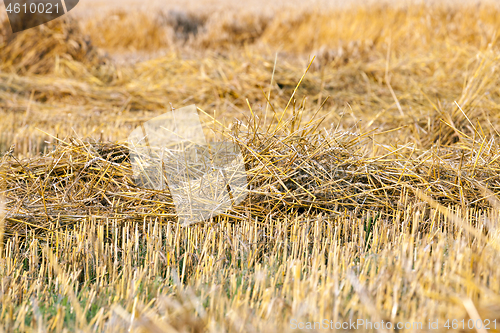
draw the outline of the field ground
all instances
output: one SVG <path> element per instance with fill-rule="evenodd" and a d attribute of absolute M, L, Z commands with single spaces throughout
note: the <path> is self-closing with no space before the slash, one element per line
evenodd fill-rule
<path fill-rule="evenodd" d="M 50 331 L 173 332 L 294 332 L 294 323 L 332 320 L 334 324 L 359 320 L 387 323 L 381 328 L 362 326 L 338 330 L 418 332 L 500 332 L 500 145 L 500 87 L 498 83 L 500 8 L 493 3 L 428 4 L 404 3 L 342 6 L 275 4 L 273 8 L 257 0 L 251 11 L 221 8 L 222 2 L 205 2 L 202 8 L 192 2 L 170 2 L 172 8 L 150 11 L 135 7 L 111 8 L 91 1 L 69 17 L 12 36 L 6 22 L 0 27 L 0 166 L 2 194 L 0 229 L 0 332 Z M 236 142 L 242 150 L 249 181 L 248 198 L 221 216 L 187 227 L 178 225 L 170 192 L 144 189 L 134 182 L 126 138 L 138 125 L 160 114 L 191 104 L 198 105 L 206 137 Z M 438 320 L 438 329 L 428 326 Z M 400 322 L 407 327 L 393 329 Z"/>

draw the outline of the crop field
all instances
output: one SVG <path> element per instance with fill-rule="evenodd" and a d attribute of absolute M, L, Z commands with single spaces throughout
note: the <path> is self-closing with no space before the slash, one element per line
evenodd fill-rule
<path fill-rule="evenodd" d="M 168 6 L 158 2 L 88 2 L 81 3 L 67 16 L 13 35 L 2 6 L 0 8 L 0 332 L 357 332 L 500 332 L 500 89 L 499 80 L 500 40 L 500 6 L 494 2 L 404 2 L 372 3 L 251 1 L 245 7 L 232 2 L 176 0 Z M 150 189 L 136 182 L 129 133 L 154 117 L 195 103 L 207 140 L 232 143 L 240 149 L 248 184 L 245 198 L 221 214 L 191 225 L 181 225 L 170 189 Z"/>

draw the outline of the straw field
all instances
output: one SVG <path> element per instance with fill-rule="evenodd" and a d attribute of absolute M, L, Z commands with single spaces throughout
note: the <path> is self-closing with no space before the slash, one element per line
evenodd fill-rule
<path fill-rule="evenodd" d="M 212 6 L 198 7 L 191 2 L 183 8 L 129 9 L 116 6 L 92 7 L 12 36 L 6 18 L 1 16 L 0 35 L 0 332 L 280 332 L 297 331 L 500 332 L 500 88 L 498 84 L 500 52 L 500 7 L 494 3 L 407 3 L 331 6 L 318 2 L 313 6 L 253 6 L 250 11 Z M 146 189 L 135 183 L 127 137 L 138 125 L 162 113 L 196 103 L 207 139 L 237 143 L 242 153 L 248 180 L 248 197 L 223 214 L 190 226 L 179 225 L 170 191 Z"/>

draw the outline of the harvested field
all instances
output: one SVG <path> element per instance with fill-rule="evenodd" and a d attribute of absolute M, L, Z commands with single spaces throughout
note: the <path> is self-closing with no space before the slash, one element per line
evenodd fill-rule
<path fill-rule="evenodd" d="M 150 11 L 108 5 L 89 8 L 13 36 L 4 17 L 0 32 L 0 175 L 0 332 L 48 331 L 177 332 L 279 332 L 300 330 L 500 332 L 500 197 L 500 88 L 498 84 L 500 9 L 495 3 L 426 4 L 411 3 L 329 6 L 319 2 L 309 6 L 255 5 L 250 12 L 186 2 L 184 8 L 175 5 Z M 222 214 L 189 226 L 180 225 L 170 190 L 149 189 L 136 183 L 127 136 L 141 124 L 161 114 L 196 103 L 206 139 L 231 143 L 241 150 L 248 182 L 246 198 Z M 366 326 L 367 321 L 386 325 Z"/>

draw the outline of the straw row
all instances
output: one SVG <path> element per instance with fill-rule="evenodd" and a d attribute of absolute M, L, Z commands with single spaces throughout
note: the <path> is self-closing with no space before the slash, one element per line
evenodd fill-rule
<path fill-rule="evenodd" d="M 373 145 L 369 133 L 362 134 L 347 132 L 317 131 L 320 121 L 308 123 L 294 131 L 279 129 L 265 133 L 250 130 L 246 132 L 233 130 L 227 137 L 237 143 L 243 153 L 249 186 L 247 198 L 226 215 L 236 220 L 259 217 L 262 221 L 271 216 L 285 216 L 293 212 L 303 214 L 339 214 L 346 210 L 376 210 L 390 215 L 402 207 L 403 197 L 417 198 L 415 190 L 419 190 L 445 206 L 458 204 L 485 208 L 489 206 L 485 191 L 500 192 L 500 153 L 494 141 L 484 142 L 479 149 L 443 150 L 420 152 L 410 145 L 397 148 L 383 147 L 388 153 L 375 157 L 366 157 L 366 146 Z M 168 189 L 160 191 L 141 188 L 134 180 L 126 144 L 84 142 L 73 139 L 59 142 L 55 150 L 46 155 L 27 160 L 18 160 L 11 155 L 5 156 L 2 171 L 7 187 L 6 192 L 8 215 L 7 231 L 11 233 L 32 228 L 42 230 L 77 223 L 85 216 L 112 217 L 127 220 L 153 216 L 175 221 L 176 215 Z M 283 128 L 290 128 L 290 123 L 282 122 Z"/>

